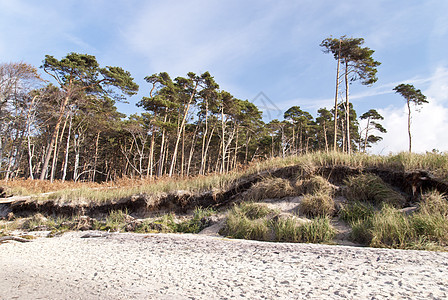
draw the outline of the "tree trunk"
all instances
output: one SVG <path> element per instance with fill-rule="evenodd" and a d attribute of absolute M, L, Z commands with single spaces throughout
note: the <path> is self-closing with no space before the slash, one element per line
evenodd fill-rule
<path fill-rule="evenodd" d="M 412 147 L 411 132 L 411 117 L 410 100 L 408 99 L 407 98 L 408 115 L 408 128 L 409 144 L 409 153 L 413 152 L 412 151 Z"/>
<path fill-rule="evenodd" d="M 235 169 L 237 164 L 238 145 L 239 137 L 239 125 L 237 126 L 235 142 L 234 157 L 233 161 L 232 168 Z"/>
<path fill-rule="evenodd" d="M 173 177 L 172 176 L 176 163 L 178 148 L 182 132 L 183 132 L 189 110 L 191 104 L 197 89 L 198 84 L 197 81 L 195 87 L 190 97 L 186 107 L 184 113 L 180 127 L 178 131 L 176 140 L 174 148 L 173 156 L 171 166 L 170 165 L 169 177 Z"/>
<path fill-rule="evenodd" d="M 72 120 L 73 116 L 71 114 L 70 118 L 68 135 L 67 139 L 65 157 L 63 169 L 62 181 L 65 181 L 66 178 L 69 155 L 69 150 L 71 134 Z"/>
<path fill-rule="evenodd" d="M 339 40 L 339 51 L 337 63 L 337 67 L 336 86 L 335 98 L 334 115 L 334 140 L 333 151 L 337 152 L 337 131 L 338 107 L 338 103 L 339 83 L 340 64 L 341 44 L 341 40 Z"/>
<path fill-rule="evenodd" d="M 225 128 L 226 126 L 224 118 L 224 107 L 222 107 L 221 110 L 221 118 L 222 132 L 221 143 L 222 149 L 221 147 L 222 155 L 222 162 L 220 171 L 221 175 L 224 171 L 225 157 L 226 159 L 225 150 Z"/>
<path fill-rule="evenodd" d="M 55 126 L 55 128 L 52 135 L 49 146 L 47 150 L 42 168 L 41 174 L 39 180 L 43 180 L 46 178 L 48 166 L 51 156 L 53 148 L 57 138 L 57 133 L 59 132 L 59 128 L 61 124 L 64 113 L 69 100 L 69 96 L 67 95 L 62 103 L 60 107 L 59 116 Z"/>
<path fill-rule="evenodd" d="M 205 147 L 208 130 L 208 102 L 206 98 L 205 101 L 206 108 L 205 113 L 205 129 L 203 135 L 202 143 L 201 160 L 201 164 L 199 172 L 199 174 L 203 175 L 205 174 L 206 154 Z"/>
<path fill-rule="evenodd" d="M 162 130 L 162 134 L 160 150 L 159 163 L 157 175 L 158 177 L 162 176 L 163 170 L 164 160 L 164 156 L 165 138 L 166 130 L 164 127 Z M 166 123 L 167 117 L 167 116 L 165 113 L 164 119 L 164 123 Z"/>
<path fill-rule="evenodd" d="M 188 177 L 190 173 L 190 169 L 193 156 L 196 142 L 198 128 L 197 126 L 193 134 L 193 137 L 190 149 L 189 155 L 186 172 L 186 176 Z"/>
<path fill-rule="evenodd" d="M 329 151 L 328 143 L 327 134 L 326 122 L 324 121 L 323 127 L 324 131 L 324 137 L 325 145 L 326 153 L 330 152 Z"/>
<path fill-rule="evenodd" d="M 96 172 L 97 163 L 98 157 L 98 150 L 100 134 L 102 132 L 98 131 L 96 139 L 95 148 L 95 153 L 93 169 L 92 182 L 95 182 Z"/>
<path fill-rule="evenodd" d="M 349 98 L 349 91 L 348 72 L 348 61 L 346 61 L 345 64 L 345 82 L 346 92 L 345 90 L 346 96 L 346 136 L 347 148 L 347 152 L 350 156 L 351 152 L 351 148 L 350 129 L 350 117 Z"/>
<path fill-rule="evenodd" d="M 368 134 L 370 121 L 370 117 L 368 117 L 366 129 L 366 131 L 364 143 L 364 151 L 362 152 L 366 153 L 367 142 L 368 138 Z"/>
<path fill-rule="evenodd" d="M 213 126 L 208 140 L 206 146 L 204 154 L 204 167 L 203 174 L 201 175 L 205 175 L 206 172 L 205 172 L 207 165 L 207 157 L 210 144 L 211 140 L 212 139 L 215 128 L 215 126 Z"/>
<path fill-rule="evenodd" d="M 54 177 L 56 165 L 57 156 L 58 150 L 57 152 L 58 146 L 58 140 L 59 130 L 56 135 L 55 143 L 54 147 L 53 158 L 52 165 L 51 169 L 50 182 L 53 182 L 54 181 Z"/>
<path fill-rule="evenodd" d="M 148 159 L 147 176 L 146 174 L 147 178 L 152 178 L 153 176 L 153 163 L 154 151 L 155 135 L 154 130 L 153 130 L 151 138 L 150 149 L 150 153 Z"/>

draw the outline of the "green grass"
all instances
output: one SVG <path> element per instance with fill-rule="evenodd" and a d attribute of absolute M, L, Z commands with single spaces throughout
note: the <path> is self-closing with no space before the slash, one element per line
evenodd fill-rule
<path fill-rule="evenodd" d="M 328 217 L 318 217 L 309 222 L 298 221 L 295 217 L 289 217 L 291 218 L 280 219 L 277 221 L 272 223 L 272 227 L 274 232 L 274 236 L 275 241 L 282 242 L 318 243 L 328 243 L 332 241 L 336 232 L 333 226 L 332 226 Z"/>
<path fill-rule="evenodd" d="M 282 218 L 278 217 L 278 212 L 270 210 L 266 207 L 262 210 L 260 210 L 261 205 L 254 203 L 243 203 L 232 208 L 228 215 L 225 227 L 219 233 L 232 238 L 268 241 L 289 242 L 322 243 L 328 243 L 334 238 L 335 230 L 331 224 L 329 217 L 319 217 L 307 222 L 293 216 L 286 218 Z M 253 211 L 263 211 L 263 213 L 252 214 Z"/>
<path fill-rule="evenodd" d="M 401 207 L 405 204 L 406 200 L 400 193 L 394 190 L 379 177 L 372 174 L 361 174 L 363 175 L 352 176 L 348 177 L 345 182 L 347 187 L 345 192 L 346 196 L 349 201 L 356 201 L 369 202 L 375 205 L 387 204 L 398 207 Z"/>
<path fill-rule="evenodd" d="M 355 241 L 373 247 L 380 247 L 406 249 L 416 249 L 427 250 L 442 249 L 448 246 L 448 217 L 444 214 L 444 210 L 440 211 L 438 207 L 428 208 L 428 203 L 422 205 L 419 211 L 409 216 L 407 216 L 394 207 L 388 205 L 384 205 L 381 210 L 376 212 L 372 215 L 368 215 L 353 221 L 352 226 L 351 238 Z M 441 201 L 440 196 L 438 200 L 434 200 L 437 195 L 433 192 L 424 196 L 424 198 L 432 198 L 432 201 Z"/>
<path fill-rule="evenodd" d="M 234 238 L 239 239 L 261 240 L 264 241 L 269 240 L 269 219 L 266 218 L 268 214 L 276 212 L 274 210 L 270 210 L 264 205 L 253 203 L 242 203 L 239 205 L 235 205 L 228 214 L 225 226 L 220 232 L 220 234 Z"/>
<path fill-rule="evenodd" d="M 352 224 L 360 220 L 368 218 L 373 217 L 375 211 L 375 207 L 370 203 L 358 201 L 354 201 L 343 204 L 341 208 L 338 213 L 340 219 L 348 223 L 348 224 Z"/>

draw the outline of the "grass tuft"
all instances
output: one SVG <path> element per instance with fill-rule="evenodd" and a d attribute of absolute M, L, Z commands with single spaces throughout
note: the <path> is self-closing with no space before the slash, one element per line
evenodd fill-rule
<path fill-rule="evenodd" d="M 274 230 L 275 241 L 282 242 L 291 242 L 314 243 L 328 243 L 332 241 L 336 232 L 333 226 L 332 226 L 328 217 L 319 217 L 309 222 L 305 222 L 293 217 L 281 219 L 272 223 L 273 232 Z"/>
<path fill-rule="evenodd" d="M 313 195 L 309 194 L 304 195 L 299 207 L 299 210 L 304 214 L 311 217 L 326 216 L 330 216 L 334 214 L 335 210 L 335 203 L 331 195 L 324 193 L 318 193 Z"/>
<path fill-rule="evenodd" d="M 297 190 L 299 194 L 314 194 L 321 193 L 325 194 L 332 195 L 335 193 L 335 186 L 334 186 L 327 180 L 321 176 L 313 176 L 309 179 L 303 180 L 298 179 L 295 184 L 296 190 Z"/>
<path fill-rule="evenodd" d="M 370 203 L 357 201 L 353 201 L 342 205 L 341 209 L 339 211 L 339 218 L 346 222 L 350 224 L 356 223 L 357 221 L 372 217 L 375 212 L 375 207 Z"/>
<path fill-rule="evenodd" d="M 364 174 L 356 176 L 350 176 L 346 181 L 347 188 L 345 192 L 348 200 L 353 201 L 358 201 L 369 202 L 375 205 L 379 205 L 385 203 L 397 207 L 401 207 L 405 204 L 406 200 L 400 193 L 394 190 L 379 177 L 372 174 Z"/>
<path fill-rule="evenodd" d="M 252 185 L 245 195 L 245 200 L 254 202 L 265 199 L 270 199 L 281 198 L 295 195 L 296 193 L 289 180 L 281 178 L 268 177 Z"/>

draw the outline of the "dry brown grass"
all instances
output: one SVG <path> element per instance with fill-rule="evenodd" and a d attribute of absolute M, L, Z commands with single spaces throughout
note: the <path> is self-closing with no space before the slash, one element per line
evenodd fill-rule
<path fill-rule="evenodd" d="M 308 194 L 304 195 L 299 208 L 300 212 L 308 216 L 314 217 L 321 216 L 330 216 L 334 214 L 335 210 L 335 203 L 331 195 L 324 193 L 317 193 L 313 194 Z"/>
<path fill-rule="evenodd" d="M 330 195 L 334 194 L 337 188 L 333 185 L 327 180 L 321 176 L 314 176 L 309 179 L 302 180 L 298 179 L 295 184 L 296 191 L 300 194 L 311 194 L 322 193 Z"/>
<path fill-rule="evenodd" d="M 248 190 L 244 196 L 245 200 L 252 201 L 257 201 L 265 199 L 272 199 L 281 198 L 289 196 L 292 196 L 296 194 L 295 190 L 288 179 L 268 177 L 256 183 Z"/>

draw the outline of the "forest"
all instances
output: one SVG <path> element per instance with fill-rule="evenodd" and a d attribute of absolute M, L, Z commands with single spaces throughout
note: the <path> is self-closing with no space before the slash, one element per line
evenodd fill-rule
<path fill-rule="evenodd" d="M 377 79 L 376 74 L 379 63 L 373 59 L 373 50 L 363 46 L 363 38 L 327 38 L 320 45 L 324 53 L 332 54 L 337 64 L 335 103 L 333 108 L 320 108 L 315 116 L 296 105 L 286 110 L 282 120 L 263 121 L 261 110 L 248 100 L 242 100 L 221 89 L 210 73 L 197 74 L 190 72 L 184 77 L 172 78 L 166 71 L 144 77 L 151 90 L 136 103 L 145 112 L 128 116 L 117 111 L 116 103 L 136 94 L 139 88 L 131 74 L 120 67 L 100 66 L 95 57 L 87 54 L 70 53 L 59 60 L 47 54 L 39 68 L 23 62 L 0 63 L 0 179 L 24 178 L 48 180 L 104 182 L 124 177 L 145 178 L 204 175 L 212 173 L 226 173 L 254 161 L 320 151 L 363 152 L 382 138 L 376 134 L 387 132 L 381 124 L 382 116 L 374 109 L 362 113 L 359 118 L 349 99 L 349 85 L 357 81 L 364 85 L 372 85 Z M 359 120 L 365 120 L 366 126 L 360 127 Z"/>

